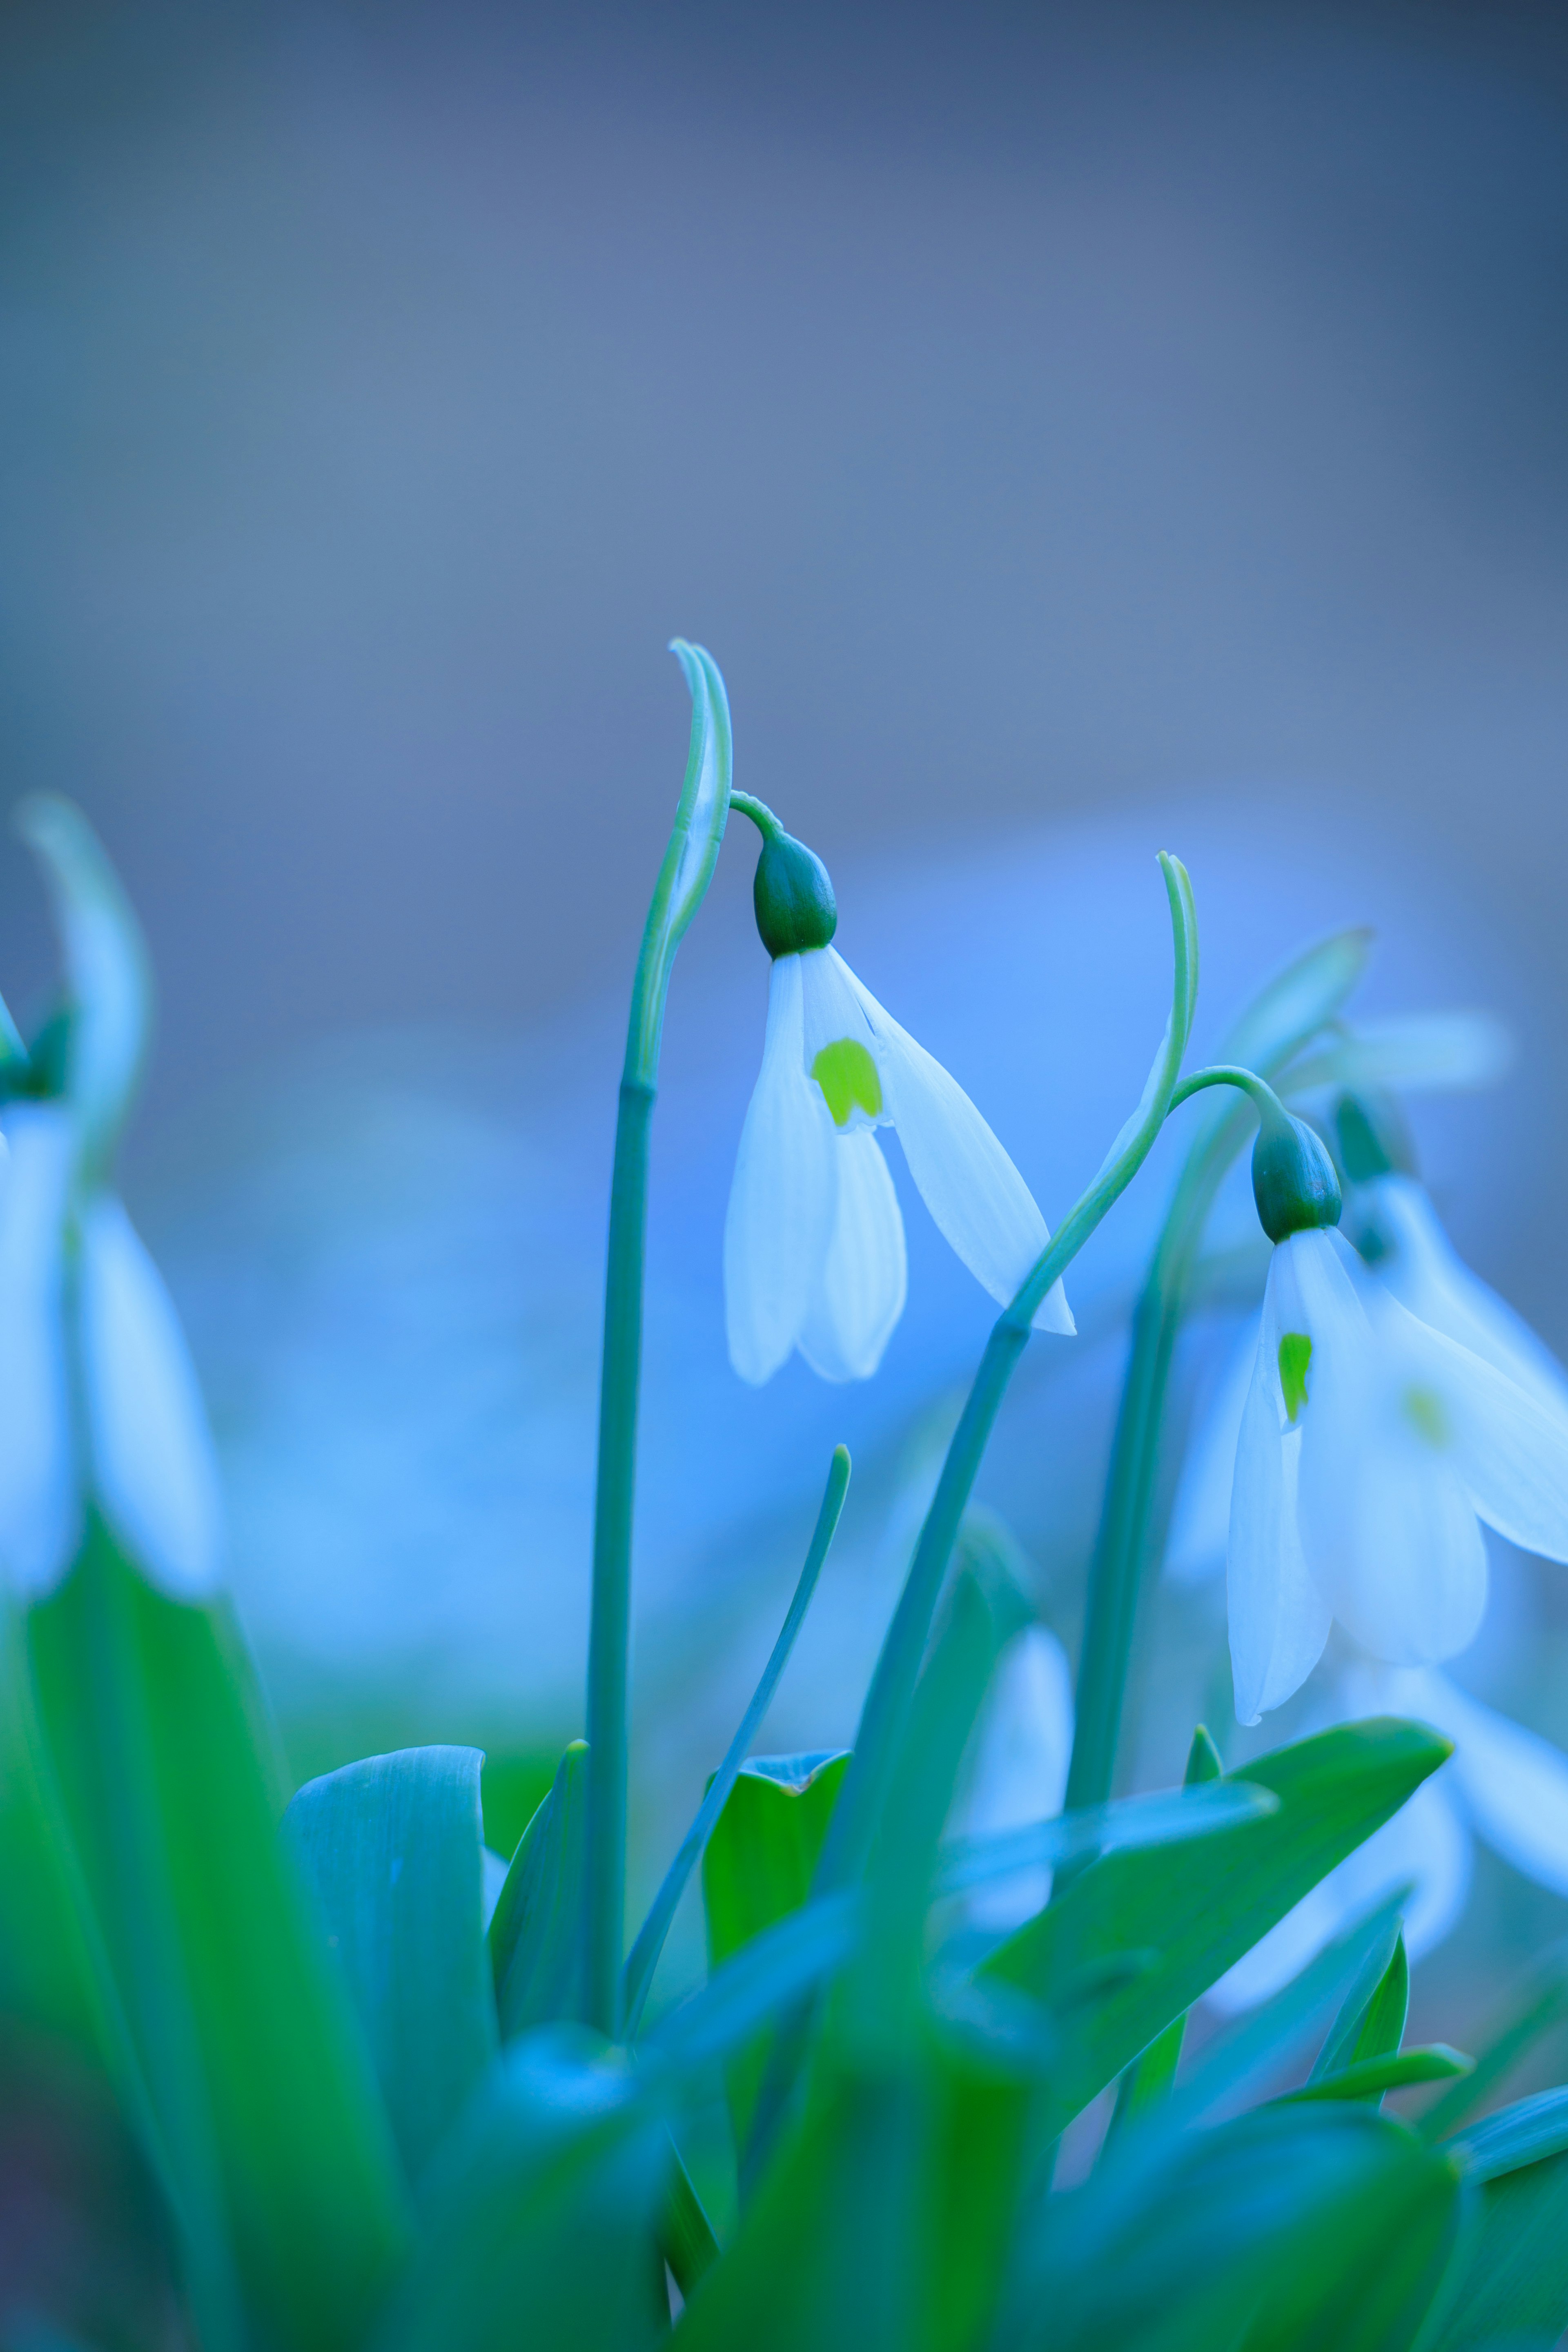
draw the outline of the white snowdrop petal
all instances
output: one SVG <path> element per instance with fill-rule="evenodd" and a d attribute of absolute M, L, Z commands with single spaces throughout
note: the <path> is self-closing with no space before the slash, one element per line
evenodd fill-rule
<path fill-rule="evenodd" d="M 1453 1776 L 1475 1828 L 1489 1845 L 1526 1875 L 1559 1894 L 1568 1895 L 1568 1758 L 1549 1741 L 1468 1696 L 1445 1676 L 1428 1672 L 1405 1702 L 1408 1711 L 1426 1719 L 1455 1742 L 1455 1754 L 1443 1777 Z"/>
<path fill-rule="evenodd" d="M 1472 1640 L 1484 1612 L 1489 1581 L 1485 1545 L 1469 1496 L 1443 1461 L 1396 1428 L 1384 1429 L 1370 1416 L 1360 1425 L 1352 1404 L 1344 1409 L 1344 1427 L 1321 1422 L 1302 1457 L 1302 1520 L 1314 1577 L 1339 1622 L 1373 1655 L 1395 1664 L 1426 1664 L 1456 1654 Z"/>
<path fill-rule="evenodd" d="M 1270 1318 L 1266 1315 L 1253 1377 L 1243 1414 L 1236 1458 L 1226 1559 L 1227 1612 L 1237 1716 L 1248 1726 L 1289 1697 L 1311 1671 L 1326 1644 L 1331 1624 L 1330 1611 L 1307 1566 L 1297 1525 L 1295 1486 L 1300 1433 L 1281 1431 L 1276 1385 L 1269 1364 Z"/>
<path fill-rule="evenodd" d="M 773 963 L 766 1035 L 762 1066 L 743 1126 L 726 1218 L 723 1248 L 727 1333 L 731 1362 L 742 1378 L 759 1385 L 779 1369 L 795 1347 L 820 1278 L 832 1229 L 837 1183 L 837 1137 L 820 1093 L 806 1077 L 803 1051 L 803 996 L 800 956 L 785 956 Z"/>
<path fill-rule="evenodd" d="M 902 1218 L 891 1178 L 872 1129 L 865 1128 L 839 1135 L 833 1143 L 837 1170 L 837 1203 L 832 1232 L 818 1284 L 799 1334 L 800 1352 L 821 1377 L 837 1382 L 873 1375 L 904 1307 L 906 1293 L 906 1254 Z"/>
<path fill-rule="evenodd" d="M 1062 1646 L 1047 1628 L 1037 1623 L 1026 1627 L 1004 1650 L 976 1729 L 967 1788 L 954 1826 L 958 1833 L 972 1836 L 993 1834 L 1054 1817 L 1061 1810 L 1070 1757 L 1074 1719 L 1071 1675 Z M 1043 1866 L 973 1891 L 964 1906 L 973 1924 L 992 1932 L 1008 1933 L 1043 1908 L 1049 1896 L 1052 1874 Z"/>
<path fill-rule="evenodd" d="M 1395 1174 L 1381 1178 L 1369 1187 L 1377 1230 L 1385 1245 L 1372 1269 L 1380 1282 L 1412 1316 L 1479 1357 L 1532 1395 L 1544 1411 L 1568 1414 L 1568 1374 L 1524 1320 L 1463 1263 L 1442 1228 L 1426 1190 L 1414 1179 Z"/>
<path fill-rule="evenodd" d="M 174 1308 L 158 1274 L 118 1200 L 103 1195 L 94 1200 L 81 1218 L 79 1276 L 82 1370 L 93 1481 L 100 1505 L 115 1535 L 147 1577 L 177 1599 L 199 1599 L 213 1591 L 219 1579 L 221 1539 L 216 1465 L 195 1379 Z"/>
<path fill-rule="evenodd" d="M 984 1118 L 949 1073 L 896 1023 L 846 967 L 879 1050 L 887 1105 L 914 1181 L 934 1221 L 957 1255 L 997 1302 L 1007 1304 L 1048 1244 L 1048 1229 L 1022 1177 Z M 1034 1328 L 1067 1334 L 1076 1328 L 1059 1281 L 1034 1317 Z"/>
<path fill-rule="evenodd" d="M 73 1139 L 68 1116 L 62 1109 L 19 1107 L 10 1114 L 10 1154 L 0 1174 L 0 1575 L 26 1598 L 40 1597 L 53 1588 L 69 1566 L 79 1541 L 80 1518 L 63 1326 L 64 1228 L 73 1162 Z"/>
<path fill-rule="evenodd" d="M 1242 1418 L 1252 1381 L 1260 1333 L 1260 1316 L 1251 1317 L 1224 1364 L 1205 1414 L 1188 1447 L 1173 1507 L 1164 1563 L 1165 1573 L 1178 1583 L 1192 1584 L 1223 1570 L 1226 1562 L 1232 1492 Z"/>
<path fill-rule="evenodd" d="M 1426 1326 L 1391 1300 L 1385 1308 L 1406 1368 L 1407 1393 L 1435 1401 L 1447 1455 L 1476 1509 L 1497 1531 L 1521 1548 L 1559 1561 L 1568 1561 L 1568 1422 L 1476 1355 Z"/>

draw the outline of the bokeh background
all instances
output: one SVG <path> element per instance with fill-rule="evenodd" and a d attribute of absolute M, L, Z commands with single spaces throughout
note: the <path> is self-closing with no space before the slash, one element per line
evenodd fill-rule
<path fill-rule="evenodd" d="M 486 1742 L 498 1843 L 578 1717 L 602 1235 L 621 1006 L 684 755 L 688 711 L 668 637 L 700 637 L 723 665 L 736 717 L 737 775 L 826 856 L 839 882 L 844 951 L 974 1093 L 1058 1218 L 1135 1097 L 1163 1015 L 1159 845 L 1186 856 L 1205 924 L 1205 1037 L 1285 952 L 1335 922 L 1377 925 L 1372 1009 L 1487 1004 L 1519 1041 L 1512 1076 L 1486 1095 L 1417 1110 L 1431 1181 L 1466 1252 L 1560 1347 L 1568 1342 L 1564 859 L 1568 847 L 1568 20 L 1537 7 L 892 6 L 66 5 L 0 16 L 0 741 L 7 793 L 67 790 L 98 823 L 146 921 L 162 986 L 161 1040 L 125 1181 L 184 1309 L 226 1453 L 237 1590 L 300 1774 L 403 1737 Z M 771 1727 L 776 1747 L 841 1741 L 987 1307 L 910 1208 L 912 1305 L 876 1384 L 829 1392 L 796 1365 L 752 1397 L 724 1361 L 717 1270 L 724 1188 L 760 1040 L 764 982 L 738 841 L 678 972 L 656 1167 L 638 1645 L 639 1874 L 655 1870 L 772 1637 L 833 1439 L 848 1436 L 860 1466 L 842 1545 Z M 989 1473 L 1047 1616 L 1072 1640 L 1129 1296 L 1169 1160 L 1081 1262 L 1077 1351 L 1037 1349 Z M 1552 1575 L 1505 1559 L 1473 1686 L 1568 1741 L 1568 1617 Z M 1155 1604 L 1129 1769 L 1170 1780 L 1194 1705 L 1215 1710 L 1224 1638 L 1203 1601 Z M 1433 1982 L 1448 2039 L 1518 1958 L 1568 1926 L 1561 1904 L 1484 1860 L 1469 1923 Z M 34 875 L 0 847 L 0 984 L 24 1017 L 47 1005 L 53 960 Z"/>

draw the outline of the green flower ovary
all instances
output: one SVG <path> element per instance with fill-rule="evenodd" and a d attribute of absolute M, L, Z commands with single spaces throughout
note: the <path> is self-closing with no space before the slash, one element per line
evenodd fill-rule
<path fill-rule="evenodd" d="M 1307 1401 L 1307 1375 L 1312 1351 L 1310 1336 L 1298 1332 L 1288 1332 L 1281 1338 L 1279 1348 L 1279 1368 L 1282 1391 L 1289 1423 L 1295 1423 Z"/>
<path fill-rule="evenodd" d="M 811 1074 L 819 1086 L 837 1127 L 847 1128 L 857 1105 L 874 1121 L 881 1115 L 883 1098 L 878 1068 L 867 1047 L 856 1039 L 839 1038 L 819 1050 L 812 1063 Z"/>

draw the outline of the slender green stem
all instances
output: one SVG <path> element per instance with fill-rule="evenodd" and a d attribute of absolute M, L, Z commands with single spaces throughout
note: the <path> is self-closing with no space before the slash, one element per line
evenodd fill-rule
<path fill-rule="evenodd" d="M 608 2036 L 618 2031 L 618 1990 L 624 1931 L 630 1566 L 639 1379 L 649 1130 L 656 1097 L 652 1085 L 622 1081 L 612 1183 L 595 1505 L 587 1713 L 586 1897 L 590 1922 L 585 1989 L 589 2021 Z"/>
<path fill-rule="evenodd" d="M 755 825 L 765 840 L 775 838 L 784 831 L 781 822 L 766 803 L 754 796 L 741 791 L 731 791 L 731 808 L 744 815 Z"/>
<path fill-rule="evenodd" d="M 773 1695 L 804 1620 L 838 1523 L 850 1475 L 850 1456 L 842 1444 L 835 1449 L 827 1482 L 805 1563 L 785 1619 L 750 1704 L 637 1936 L 624 1972 L 622 2005 L 624 2032 L 628 2041 L 636 2034 L 658 1960 L 686 1883 L 723 1809 Z"/>
<path fill-rule="evenodd" d="M 701 648 L 674 641 L 694 703 L 689 756 L 676 819 L 652 898 L 635 977 L 616 1136 L 608 1241 L 595 1499 L 587 1700 L 586 1845 L 584 1931 L 585 2020 L 608 2036 L 617 2033 L 624 1926 L 627 1782 L 627 1703 L 631 1562 L 649 1141 L 666 1000 L 674 955 L 711 878 L 731 804 L 731 742 L 727 698 L 718 667 Z"/>
<path fill-rule="evenodd" d="M 1285 1108 L 1265 1077 L 1237 1061 L 1197 1071 L 1172 1089 L 1171 1108 L 1214 1086 L 1237 1087 L 1249 1099 L 1213 1117 L 1195 1139 L 1178 1181 L 1132 1318 L 1131 1345 L 1107 1478 L 1106 1497 L 1089 1583 L 1086 1621 L 1075 1699 L 1075 1737 L 1065 1801 L 1073 1810 L 1105 1803 L 1112 1793 L 1124 1696 L 1153 1511 L 1160 1448 L 1172 1360 L 1206 1220 L 1223 1176 L 1248 1137 L 1254 1118 L 1285 1119 Z M 1230 1042 L 1278 1076 L 1333 1016 L 1358 976 L 1366 953 L 1364 934 L 1349 932 L 1322 942 L 1279 975 L 1238 1024 Z"/>

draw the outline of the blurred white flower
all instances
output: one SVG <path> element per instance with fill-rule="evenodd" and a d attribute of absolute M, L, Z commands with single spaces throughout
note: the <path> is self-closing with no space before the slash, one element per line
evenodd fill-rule
<path fill-rule="evenodd" d="M 902 1214 L 875 1130 L 888 1125 L 898 1132 L 911 1175 L 935 1222 L 961 1260 L 999 1303 L 1010 1300 L 1049 1242 L 1046 1223 L 1013 1162 L 962 1087 L 879 1006 L 830 945 L 774 957 L 763 1064 L 742 1135 L 725 1226 L 724 1260 L 728 1340 L 734 1368 L 752 1383 L 766 1381 L 796 1347 L 821 1377 L 838 1381 L 872 1375 L 905 1304 L 906 1265 Z M 1036 1328 L 1068 1334 L 1075 1328 L 1059 1281 L 1035 1315 Z"/>
<path fill-rule="evenodd" d="M 1207 1998 L 1224 2011 L 1238 2011 L 1269 1997 L 1310 1962 L 1325 1944 L 1405 1886 L 1412 1889 L 1404 1921 L 1406 1947 L 1413 1961 L 1436 1947 L 1456 1924 L 1468 1896 L 1476 1836 L 1536 1883 L 1568 1897 L 1568 1759 L 1551 1743 L 1476 1700 L 1435 1668 L 1394 1668 L 1362 1659 L 1343 1670 L 1319 1726 L 1385 1713 L 1426 1722 L 1454 1741 L 1454 1755 L 1380 1831 L 1343 1861 L 1213 1987 Z"/>
<path fill-rule="evenodd" d="M 1027 1826 L 1059 1814 L 1064 1799 L 1075 1727 L 1071 1673 L 1062 1645 L 1046 1627 L 1035 1622 L 1016 1635 L 1002 1653 L 975 1733 L 966 1785 L 953 1822 L 954 1833 L 977 1839 Z M 963 1900 L 970 1923 L 989 1932 L 1008 1933 L 1043 1908 L 1049 1897 L 1052 1873 L 1041 1865 L 973 1889 Z"/>
<path fill-rule="evenodd" d="M 1393 1171 L 1356 1185 L 1353 1196 L 1357 1220 L 1354 1240 L 1379 1284 L 1415 1318 L 1477 1355 L 1533 1395 L 1544 1408 L 1568 1414 L 1568 1374 L 1523 1319 L 1463 1263 L 1442 1227 L 1425 1187 L 1413 1176 Z"/>
<path fill-rule="evenodd" d="M 1384 1286 L 1370 1280 L 1340 1236 L 1321 1229 L 1293 1234 L 1275 1248 L 1235 1451 L 1227 1541 L 1227 1602 L 1237 1718 L 1250 1724 L 1293 1695 L 1318 1660 L 1336 1619 L 1368 1653 L 1395 1665 L 1430 1664 L 1458 1654 L 1474 1635 L 1484 1610 L 1488 1571 L 1479 1517 L 1525 1549 L 1568 1559 L 1568 1419 L 1534 1380 L 1529 1389 L 1409 1312 Z M 1202 1489 L 1181 1496 L 1173 1528 L 1176 1561 L 1190 1570 L 1205 1537 L 1224 1436 L 1194 1454 Z"/>
<path fill-rule="evenodd" d="M 0 1174 L 0 1573 L 26 1598 L 42 1597 L 64 1576 L 80 1545 L 85 1505 L 94 1502 L 121 1545 L 149 1579 L 177 1598 L 195 1598 L 213 1589 L 219 1570 L 220 1520 L 216 1463 L 193 1370 L 166 1290 L 118 1199 L 99 1188 L 72 1203 L 79 1140 L 65 1105 L 23 1104 L 8 1113 L 10 1156 Z"/>

